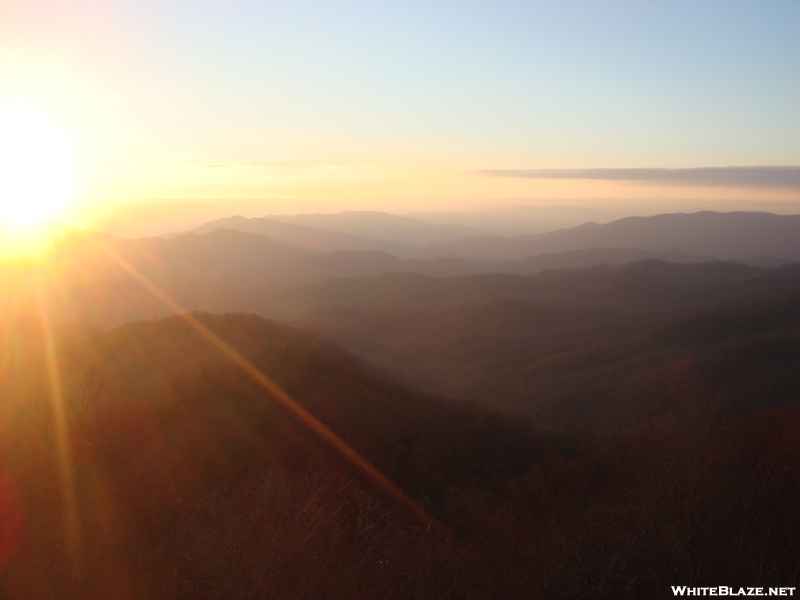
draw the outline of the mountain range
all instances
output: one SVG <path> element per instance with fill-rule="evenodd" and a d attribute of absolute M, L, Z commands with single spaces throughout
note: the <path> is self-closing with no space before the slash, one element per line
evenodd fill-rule
<path fill-rule="evenodd" d="M 699 585 L 783 585 L 797 579 L 800 477 L 796 435 L 800 420 L 800 263 L 796 260 L 797 218 L 758 214 L 699 213 L 617 221 L 516 238 L 476 237 L 429 243 L 432 235 L 452 235 L 404 220 L 387 253 L 380 240 L 327 229 L 387 217 L 343 215 L 295 222 L 235 218 L 169 238 L 128 239 L 64 229 L 47 254 L 0 262 L 0 596 L 12 598 L 440 598 L 651 598 L 681 581 Z M 229 224 L 272 231 L 274 236 L 228 228 Z"/>
<path fill-rule="evenodd" d="M 340 213 L 327 214 L 323 213 L 291 215 L 266 215 L 264 219 L 307 226 L 322 230 L 416 247 L 457 240 L 487 233 L 479 228 L 456 225 L 431 223 L 418 219 L 375 211 L 345 211 Z"/>
<path fill-rule="evenodd" d="M 191 233 L 202 235 L 220 229 L 230 229 L 242 232 L 263 235 L 277 242 L 287 244 L 300 249 L 319 252 L 326 252 L 343 249 L 366 251 L 384 251 L 406 256 L 413 251 L 407 243 L 362 236 L 309 226 L 304 224 L 266 218 L 247 218 L 238 216 L 214 220 L 195 229 Z"/>
<path fill-rule="evenodd" d="M 677 250 L 685 253 L 737 260 L 755 257 L 772 257 L 793 260 L 800 260 L 800 215 L 779 216 L 768 213 L 739 212 L 723 213 L 707 211 L 691 214 L 667 214 L 650 217 L 628 217 L 602 225 L 588 222 L 580 226 L 536 235 L 525 235 L 514 238 L 486 236 L 436 244 L 423 250 L 428 255 L 442 255 L 455 256 L 477 261 L 491 261 L 516 259 L 539 254 L 593 248 L 635 248 L 640 250 L 659 251 Z"/>
<path fill-rule="evenodd" d="M 531 281 L 524 278 L 549 270 L 622 265 L 644 260 L 698 265 L 737 253 L 731 250 L 739 244 L 740 263 L 764 267 L 786 264 L 798 255 L 800 217 L 767 215 L 760 213 L 699 213 L 625 219 L 604 225 L 586 225 L 535 236 L 513 238 L 479 237 L 419 247 L 403 246 L 404 257 L 381 250 L 347 249 L 348 244 L 365 247 L 370 240 L 298 224 L 238 217 L 209 223 L 200 230 L 167 238 L 127 239 L 75 231 L 62 233 L 46 263 L 52 271 L 51 284 L 64 299 L 58 304 L 65 323 L 91 323 L 99 329 L 137 318 L 161 316 L 172 312 L 120 268 L 119 260 L 165 290 L 189 310 L 249 310 L 275 318 L 302 318 L 308 311 L 333 306 L 360 308 L 403 306 L 416 309 L 441 309 L 502 298 L 531 301 L 541 296 L 536 282 L 559 277 L 558 273 Z M 579 293 L 603 295 L 616 271 L 587 271 L 584 277 L 604 282 Z M 460 253 L 480 258 L 512 256 L 535 250 L 558 250 L 491 262 L 451 255 Z M 376 219 L 391 222 L 392 217 L 343 213 L 330 221 Z M 264 224 L 281 239 L 226 227 L 233 226 L 259 230 Z M 9 283 L 4 295 L 8 303 L 15 289 L 26 288 Z M 404 228 L 418 227 L 413 220 L 401 219 Z M 17 273 L 16 267 L 6 265 L 7 273 Z M 16 276 L 10 274 L 4 279 L 12 283 Z M 657 249 L 639 249 L 637 244 Z M 431 232 L 426 225 L 418 231 Z"/>
<path fill-rule="evenodd" d="M 265 235 L 279 242 L 312 251 L 353 250 L 381 250 L 407 258 L 455 257 L 477 262 L 495 262 L 520 259 L 532 256 L 595 248 L 666 252 L 678 251 L 686 254 L 711 258 L 741 260 L 764 258 L 781 259 L 787 261 L 800 259 L 800 215 L 776 215 L 768 213 L 741 212 L 723 213 L 706 211 L 692 214 L 666 214 L 649 217 L 628 217 L 600 225 L 590 222 L 575 227 L 538 234 L 509 237 L 494 235 L 470 235 L 469 228 L 430 224 L 410 218 L 370 212 L 347 212 L 334 215 L 302 215 L 253 219 L 234 217 L 213 221 L 194 230 L 197 235 L 223 228 Z M 364 237 L 371 231 L 374 237 Z"/>

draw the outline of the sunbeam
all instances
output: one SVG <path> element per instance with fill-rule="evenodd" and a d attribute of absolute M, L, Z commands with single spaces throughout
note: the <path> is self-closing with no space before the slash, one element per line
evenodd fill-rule
<path fill-rule="evenodd" d="M 80 527 L 78 515 L 75 485 L 75 475 L 69 440 L 69 426 L 67 420 L 63 392 L 63 385 L 58 362 L 57 345 L 50 317 L 50 312 L 43 284 L 39 279 L 36 292 L 37 307 L 45 350 L 44 355 L 52 418 L 53 430 L 56 443 L 56 455 L 64 512 L 64 535 L 67 554 L 71 561 L 72 575 L 77 582 L 80 578 Z"/>
<path fill-rule="evenodd" d="M 288 409 L 316 434 L 361 471 L 378 484 L 423 521 L 429 528 L 433 527 L 446 536 L 450 535 L 422 506 L 411 498 L 399 487 L 346 442 L 302 406 L 239 352 L 219 337 L 132 265 L 112 249 L 94 238 L 89 237 L 107 256 L 131 277 L 167 306 L 225 356 L 232 360 L 238 367 L 274 398 Z"/>

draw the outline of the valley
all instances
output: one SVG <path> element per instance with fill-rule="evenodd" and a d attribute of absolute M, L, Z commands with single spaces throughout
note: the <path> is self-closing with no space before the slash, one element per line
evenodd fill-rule
<path fill-rule="evenodd" d="M 5 263 L 0 369 L 3 398 L 0 479 L 0 559 L 9 561 L 0 585 L 9 597 L 128 597 L 199 598 L 292 597 L 433 598 L 454 593 L 463 598 L 647 597 L 675 581 L 783 584 L 796 578 L 800 525 L 794 510 L 800 461 L 793 433 L 800 415 L 800 269 L 789 257 L 740 262 L 685 254 L 677 240 L 671 251 L 585 249 L 528 258 L 516 273 L 505 263 L 474 263 L 462 257 L 403 258 L 380 251 L 338 247 L 326 252 L 225 228 L 164 238 L 122 239 L 68 231 L 43 262 Z M 565 265 L 534 270 L 532 264 L 554 264 L 561 256 Z"/>

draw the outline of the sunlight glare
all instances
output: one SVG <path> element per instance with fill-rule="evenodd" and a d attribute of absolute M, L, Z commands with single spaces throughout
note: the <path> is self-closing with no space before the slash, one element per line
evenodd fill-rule
<path fill-rule="evenodd" d="M 0 103 L 0 222 L 8 227 L 27 224 L 44 219 L 61 218 L 70 198 L 73 184 L 73 168 L 66 136 L 54 122 L 30 106 L 18 103 Z"/>

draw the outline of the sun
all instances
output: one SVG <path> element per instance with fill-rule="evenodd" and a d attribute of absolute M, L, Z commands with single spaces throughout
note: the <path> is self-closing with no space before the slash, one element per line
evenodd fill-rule
<path fill-rule="evenodd" d="M 61 218 L 71 198 L 74 175 L 67 136 L 47 114 L 23 103 L 0 103 L 0 225 L 4 228 L 24 226 L 43 220 Z"/>

